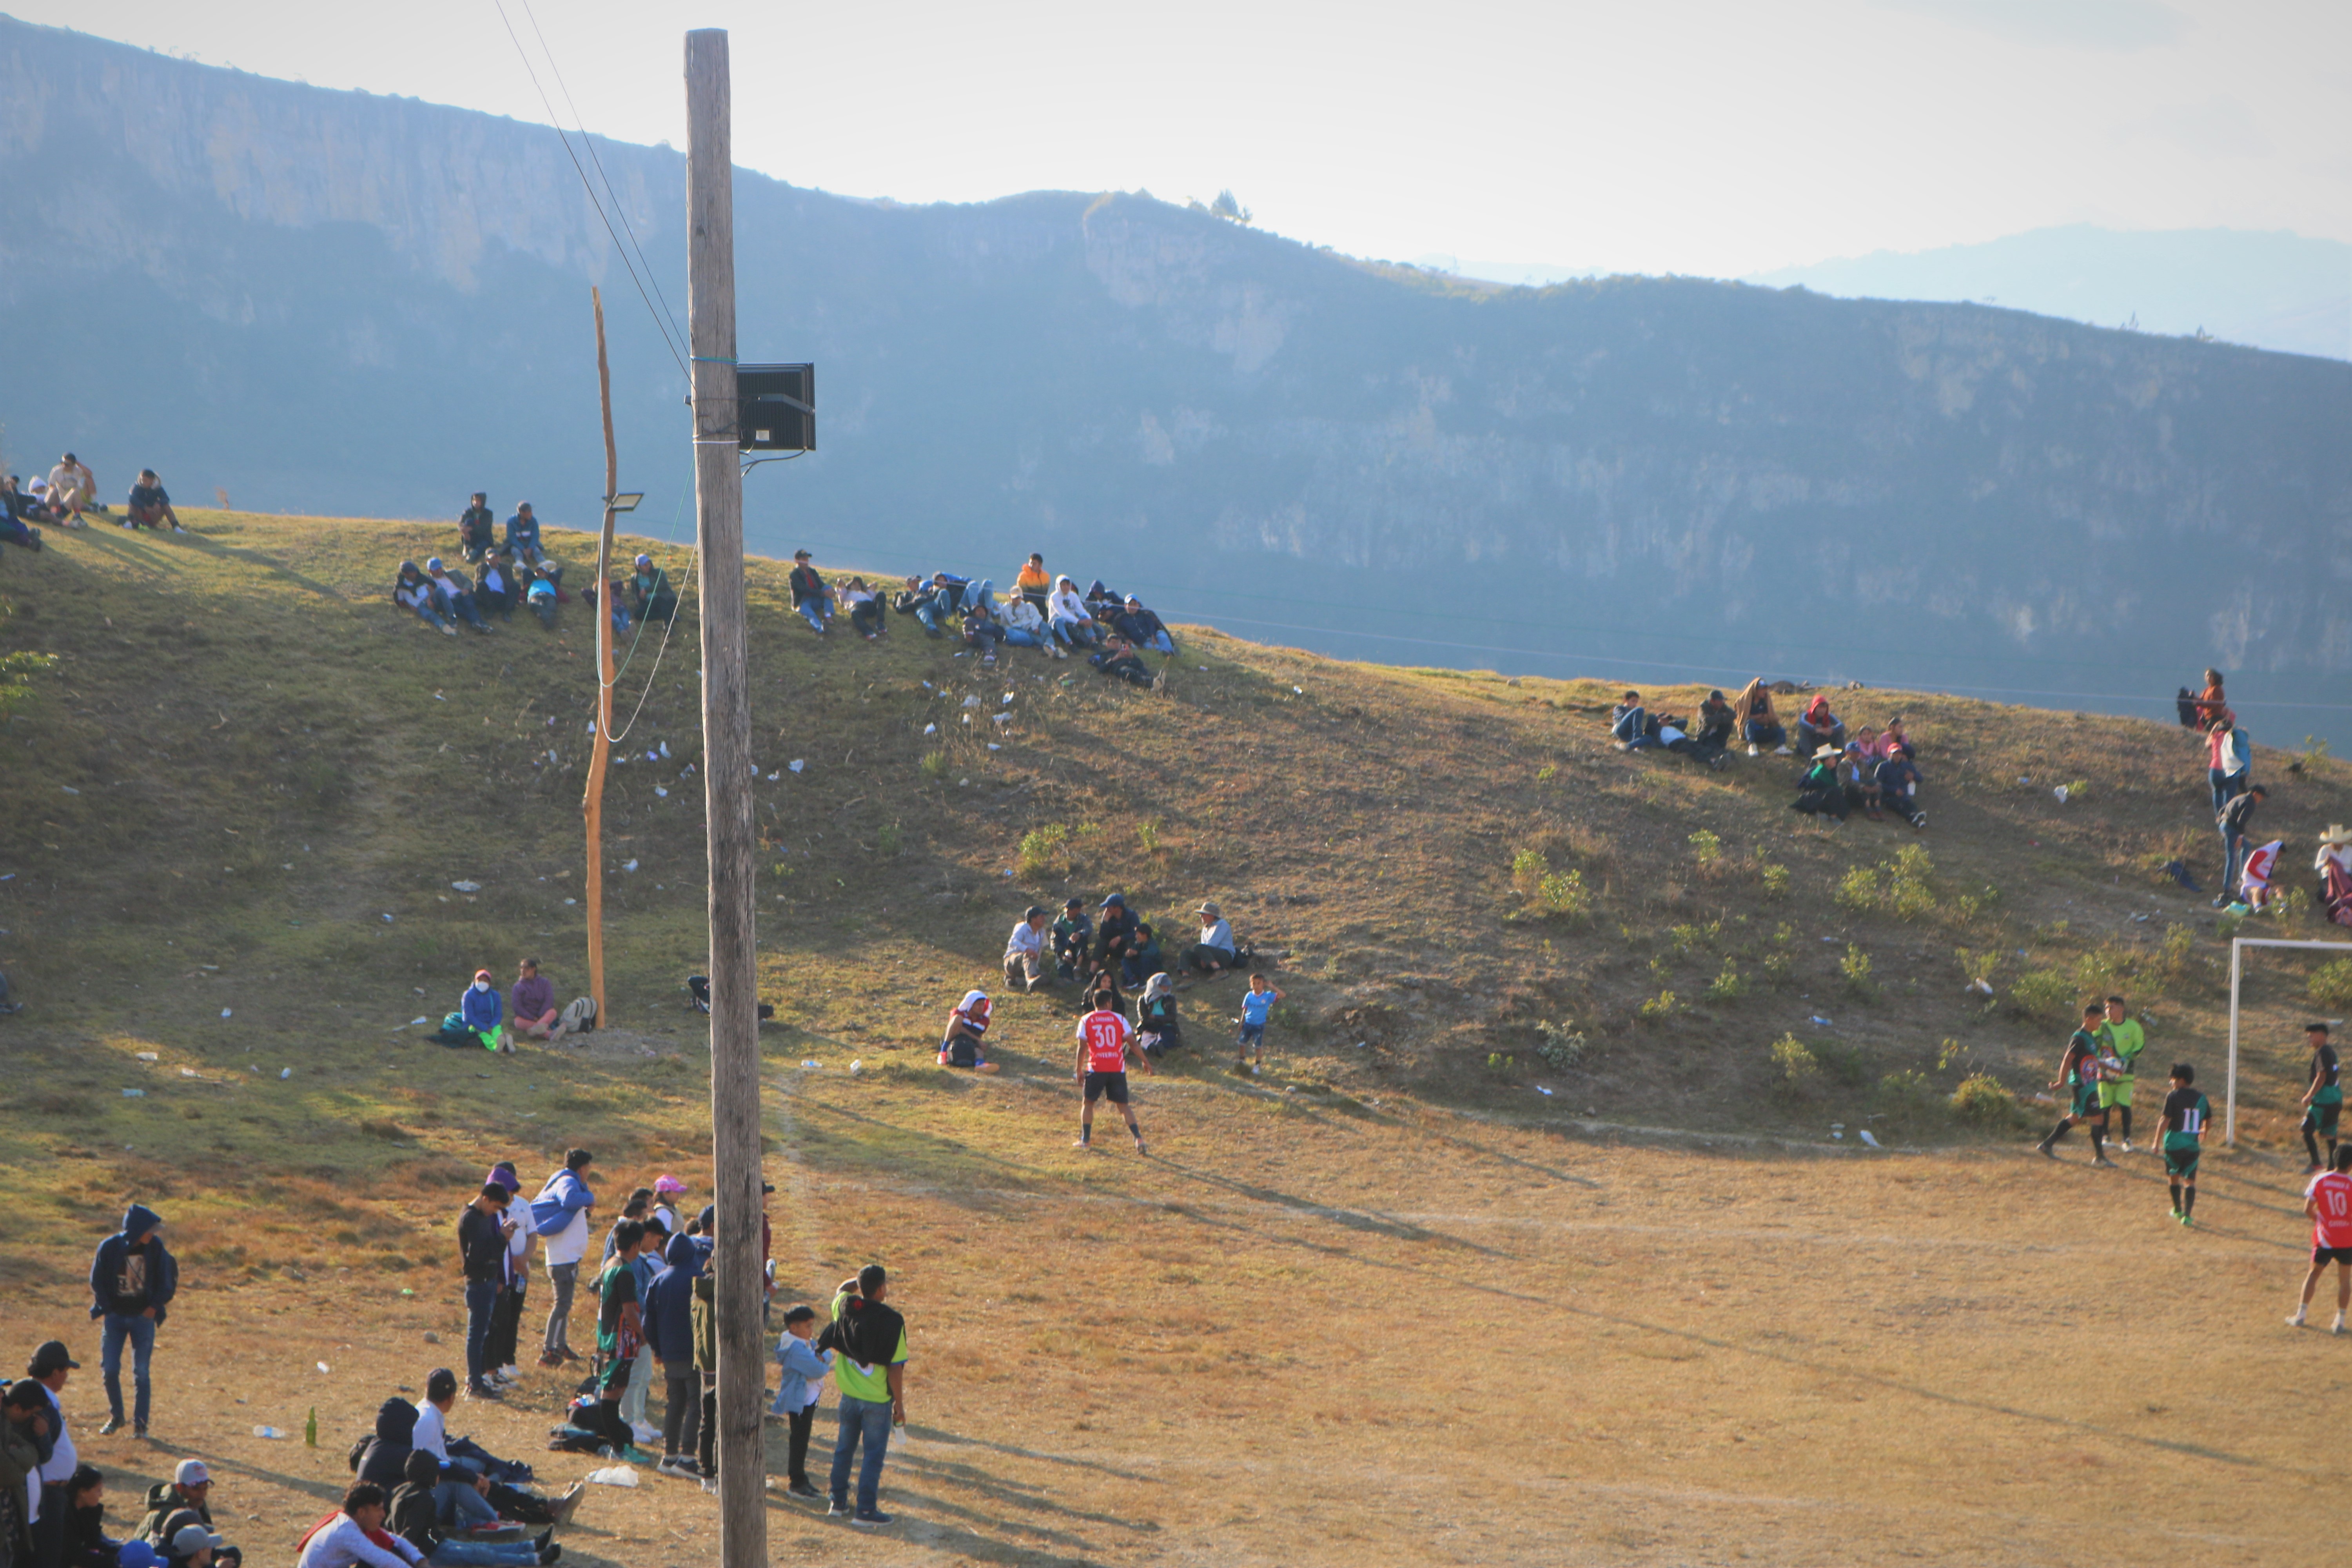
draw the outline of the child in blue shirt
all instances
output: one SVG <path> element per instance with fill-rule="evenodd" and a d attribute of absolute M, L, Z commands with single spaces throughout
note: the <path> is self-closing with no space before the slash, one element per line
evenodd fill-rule
<path fill-rule="evenodd" d="M 1264 1036 L 1273 1005 L 1284 995 L 1278 988 L 1272 987 L 1263 973 L 1254 973 L 1249 978 L 1249 989 L 1242 997 L 1242 1016 L 1236 1043 L 1237 1051 L 1236 1072 L 1246 1063 L 1253 1076 L 1258 1074 L 1263 1058 Z M 1255 1061 L 1245 1061 L 1249 1053 L 1255 1053 Z"/>
<path fill-rule="evenodd" d="M 804 1303 L 789 1308 L 784 1319 L 785 1332 L 779 1339 L 776 1354 L 782 1368 L 780 1384 L 769 1415 L 784 1418 L 788 1425 L 788 1490 L 795 1496 L 809 1500 L 823 1495 L 808 1481 L 805 1468 L 814 1409 L 834 1358 L 832 1352 L 816 1350 L 811 1342 L 815 1321 L 814 1309 Z"/>

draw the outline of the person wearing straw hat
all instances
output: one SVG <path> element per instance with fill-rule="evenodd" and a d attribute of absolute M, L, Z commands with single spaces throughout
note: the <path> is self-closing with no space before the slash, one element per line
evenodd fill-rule
<path fill-rule="evenodd" d="M 2331 824 L 2321 837 L 2313 867 L 2317 875 L 2319 901 L 2331 922 L 2352 926 L 2352 833 L 2342 824 Z"/>
<path fill-rule="evenodd" d="M 1790 806 L 1803 814 L 1830 816 L 1843 822 L 1850 809 L 1848 800 L 1837 770 L 1843 752 L 1840 743 L 1824 742 L 1812 751 L 1811 765 L 1799 781 L 1797 796 Z"/>
<path fill-rule="evenodd" d="M 1204 900 L 1195 911 L 1201 926 L 1199 940 L 1186 953 L 1185 963 L 1188 969 L 1213 976 L 1237 965 L 1237 951 L 1230 925 L 1223 917 L 1218 905 L 1213 900 Z"/>

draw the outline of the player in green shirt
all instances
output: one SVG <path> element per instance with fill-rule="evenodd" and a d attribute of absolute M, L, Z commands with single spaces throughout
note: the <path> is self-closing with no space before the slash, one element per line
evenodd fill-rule
<path fill-rule="evenodd" d="M 2335 1152 L 2338 1145 L 2338 1124 L 2343 1098 L 2337 1054 L 2329 1041 L 2329 1026 L 2323 1021 L 2305 1025 L 2307 1044 L 2312 1052 L 2309 1085 L 2298 1102 L 2307 1109 L 2299 1129 L 2310 1157 L 2309 1173 L 2315 1173 L 2333 1167 Z M 2324 1163 L 2315 1135 L 2326 1139 L 2327 1154 Z"/>
<path fill-rule="evenodd" d="M 2201 1154 L 2201 1138 L 2210 1114 L 2208 1098 L 2194 1087 L 2195 1070 L 2192 1063 L 2175 1063 L 2169 1070 L 2170 1089 L 2163 1110 L 2159 1140 L 2171 1195 L 2173 1218 L 2184 1226 L 2192 1226 L 2196 1175 Z"/>
<path fill-rule="evenodd" d="M 2102 1080 L 2098 1086 L 2098 1102 L 2101 1108 L 2119 1112 L 2116 1128 L 2120 1148 L 2127 1153 L 2135 1150 L 2131 1141 L 2133 1115 L 2132 1103 L 2136 1058 L 2147 1047 L 2142 1023 L 2128 1017 L 2124 996 L 2111 995 L 2105 999 L 2105 1018 L 2099 1032 L 2103 1054 L 2122 1063 L 2122 1074 Z"/>
<path fill-rule="evenodd" d="M 2100 1042 L 2095 1031 L 2100 1026 L 2104 1010 L 2096 1003 L 2085 1006 L 2082 1026 L 2071 1035 L 2062 1057 L 2059 1077 L 2048 1085 L 2053 1090 L 2065 1089 L 2069 1094 L 2068 1110 L 2037 1147 L 2045 1157 L 2055 1159 L 2054 1146 L 2078 1121 L 2088 1126 L 2095 1165 L 2111 1167 L 2116 1163 L 2106 1157 L 2103 1145 L 2109 1113 L 2100 1106 L 2097 1089 L 2103 1074 Z"/>

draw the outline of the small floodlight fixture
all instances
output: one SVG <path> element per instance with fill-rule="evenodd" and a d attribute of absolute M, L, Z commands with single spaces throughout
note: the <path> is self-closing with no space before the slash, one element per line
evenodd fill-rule
<path fill-rule="evenodd" d="M 644 498 L 643 492 L 621 492 L 606 499 L 604 504 L 607 510 L 615 513 L 623 513 L 634 511 Z"/>

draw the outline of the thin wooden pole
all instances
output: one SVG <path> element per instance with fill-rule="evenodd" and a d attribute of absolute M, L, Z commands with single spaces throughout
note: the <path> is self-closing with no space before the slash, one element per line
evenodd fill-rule
<path fill-rule="evenodd" d="M 597 1026 L 607 1026 L 603 919 L 602 805 L 609 760 L 615 674 L 611 605 L 605 602 L 611 584 L 610 567 L 614 538 L 614 514 L 612 502 L 617 489 L 617 463 L 612 412 L 604 322 L 600 290 L 592 286 L 606 471 L 594 607 L 599 689 L 595 731 L 583 805 L 586 830 L 586 904 L 590 993 L 595 1005 Z"/>
<path fill-rule="evenodd" d="M 689 310 L 698 542 L 709 888 L 711 1079 L 715 1203 L 714 1300 L 718 1356 L 717 1415 L 721 1568 L 766 1568 L 766 1531 L 762 1393 L 760 1094 L 745 596 L 738 418 L 731 195 L 731 95 L 727 32 L 708 28 L 686 34 L 688 159 Z"/>

